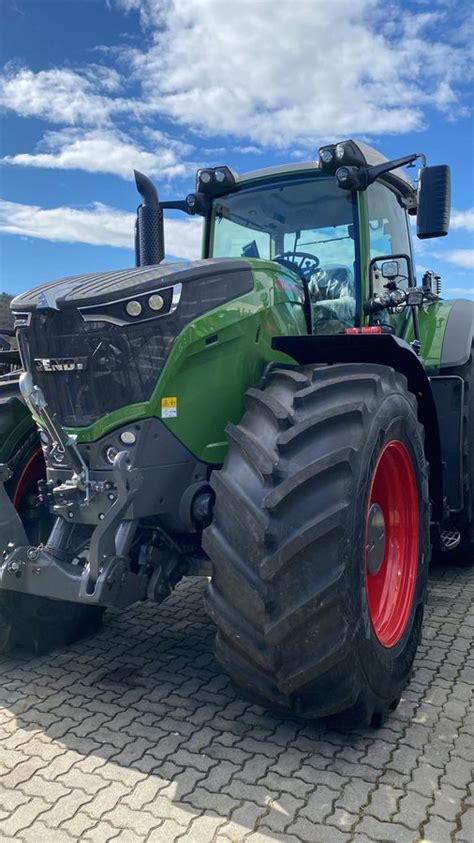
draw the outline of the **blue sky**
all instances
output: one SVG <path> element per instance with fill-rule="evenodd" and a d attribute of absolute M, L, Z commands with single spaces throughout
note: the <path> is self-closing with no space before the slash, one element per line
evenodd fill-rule
<path fill-rule="evenodd" d="M 364 139 L 392 158 L 418 150 L 427 153 L 429 163 L 450 163 L 453 177 L 453 207 L 451 231 L 447 238 L 415 243 L 418 267 L 440 270 L 446 296 L 474 294 L 474 214 L 472 54 L 474 20 L 468 4 L 448 0 L 183 0 L 0 0 L 0 103 L 2 126 L 0 145 L 0 289 L 12 293 L 61 275 L 132 265 L 133 216 L 138 200 L 132 180 L 133 166 L 153 176 L 162 198 L 181 198 L 193 188 L 196 167 L 226 163 L 241 172 L 280 162 L 313 159 L 320 144 L 350 137 Z M 198 257 L 199 220 L 176 216 L 166 219 L 168 257 Z"/>

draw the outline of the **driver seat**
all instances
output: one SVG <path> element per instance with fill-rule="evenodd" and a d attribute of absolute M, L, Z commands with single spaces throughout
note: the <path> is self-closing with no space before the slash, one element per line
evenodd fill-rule
<path fill-rule="evenodd" d="M 333 300 L 338 299 L 344 296 L 354 297 L 354 284 L 352 272 L 345 265 L 328 265 L 317 269 L 311 280 L 311 285 L 315 285 L 319 293 L 320 300 Z"/>

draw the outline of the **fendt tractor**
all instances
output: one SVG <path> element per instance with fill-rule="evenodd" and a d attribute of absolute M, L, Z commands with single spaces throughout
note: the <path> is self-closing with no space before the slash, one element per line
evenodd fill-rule
<path fill-rule="evenodd" d="M 217 630 L 215 655 L 243 694 L 267 708 L 306 718 L 333 716 L 340 727 L 377 726 L 397 704 L 410 672 L 421 632 L 431 552 L 469 556 L 473 545 L 473 302 L 441 300 L 440 276 L 428 271 L 416 283 L 409 217 L 415 215 L 419 239 L 447 235 L 450 210 L 450 177 L 447 165 L 429 166 L 419 152 L 390 161 L 367 145 L 350 140 L 321 148 L 318 160 L 238 174 L 225 166 L 198 170 L 195 191 L 182 200 L 161 202 L 150 179 L 135 173 L 142 202 L 136 215 L 136 268 L 62 278 L 17 296 L 12 303 L 19 353 L 6 349 L 7 363 L 23 367 L 2 377 L 0 419 L 0 644 L 42 650 L 97 629 L 106 606 L 123 608 L 142 600 L 164 601 L 184 575 L 211 576 L 204 602 Z M 202 260 L 164 264 L 164 208 L 203 217 Z M 420 162 L 415 183 L 399 168 Z"/>

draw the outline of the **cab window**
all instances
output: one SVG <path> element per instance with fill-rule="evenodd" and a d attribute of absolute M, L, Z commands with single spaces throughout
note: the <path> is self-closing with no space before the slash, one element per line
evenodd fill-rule
<path fill-rule="evenodd" d="M 244 226 L 239 222 L 228 219 L 223 216 L 218 219 L 218 225 L 214 242 L 213 257 L 245 256 L 250 257 L 258 257 L 264 259 L 270 259 L 271 255 L 271 238 L 269 233 L 253 229 L 249 234 L 249 228 Z"/>
<path fill-rule="evenodd" d="M 216 200 L 213 206 L 210 253 L 214 257 L 230 257 L 269 258 L 293 270 L 306 284 L 313 311 L 315 333 L 337 333 L 355 325 L 359 282 L 356 255 L 358 233 L 356 197 L 338 187 L 334 179 L 318 173 L 307 176 L 281 180 L 243 189 Z"/>
<path fill-rule="evenodd" d="M 381 182 L 374 182 L 367 190 L 367 196 L 369 220 L 370 252 L 371 259 L 378 256 L 387 256 L 399 254 L 411 255 L 411 247 L 407 216 L 406 212 L 399 204 L 396 193 Z M 407 286 L 408 278 L 400 282 L 399 286 Z"/>

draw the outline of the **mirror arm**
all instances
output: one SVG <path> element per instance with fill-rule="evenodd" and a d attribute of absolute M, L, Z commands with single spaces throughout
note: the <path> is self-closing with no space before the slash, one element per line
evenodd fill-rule
<path fill-rule="evenodd" d="M 196 215 L 206 216 L 211 206 L 211 198 L 201 193 L 197 193 L 195 194 L 189 194 L 185 200 L 176 200 L 160 201 L 159 205 L 161 210 L 168 209 L 178 210 L 192 216 Z"/>
<path fill-rule="evenodd" d="M 160 205 L 161 209 L 173 209 L 180 210 L 186 213 L 190 214 L 191 212 L 187 204 L 184 200 L 174 200 L 172 201 L 160 201 Z"/>
<path fill-rule="evenodd" d="M 390 171 L 413 163 L 419 158 L 422 160 L 422 166 L 426 166 L 426 156 L 422 153 L 413 153 L 411 154 L 400 158 L 385 162 L 379 165 L 368 167 L 365 174 L 365 186 L 367 187 L 380 176 Z"/>

